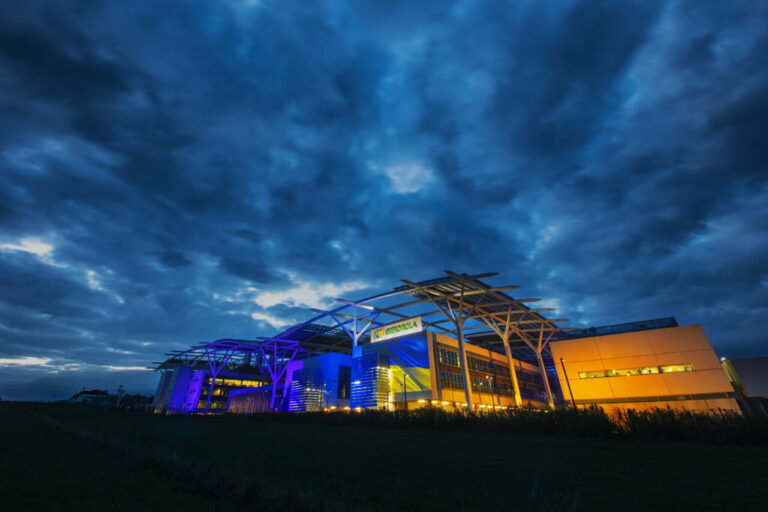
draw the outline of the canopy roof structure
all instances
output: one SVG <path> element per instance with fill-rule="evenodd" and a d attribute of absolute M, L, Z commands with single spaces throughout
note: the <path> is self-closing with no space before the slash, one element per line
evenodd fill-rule
<path fill-rule="evenodd" d="M 313 309 L 316 316 L 288 328 L 271 337 L 261 337 L 254 340 L 228 340 L 240 346 L 231 362 L 232 366 L 241 360 L 265 340 L 297 341 L 308 353 L 337 352 L 351 354 L 354 345 L 370 343 L 370 330 L 399 320 L 420 316 L 425 328 L 454 337 L 459 336 L 451 315 L 459 310 L 465 311 L 462 331 L 468 342 L 503 353 L 503 332 L 508 331 L 508 342 L 515 357 L 526 361 L 535 359 L 539 338 L 543 336 L 542 343 L 567 337 L 567 331 L 578 331 L 577 328 L 557 326 L 567 319 L 547 319 L 542 314 L 555 311 L 551 308 L 532 308 L 526 305 L 542 300 L 535 298 L 515 299 L 506 292 L 519 288 L 515 286 L 492 287 L 481 280 L 498 275 L 490 272 L 476 275 L 458 274 L 446 270 L 446 275 L 435 279 L 417 282 L 402 280 L 404 284 L 389 292 L 354 301 L 341 298 L 336 299 L 339 306 L 328 311 Z M 205 344 L 198 344 L 185 351 L 169 351 L 167 361 L 154 363 L 156 370 L 181 364 L 193 366 L 205 364 Z"/>
<path fill-rule="evenodd" d="M 207 413 L 210 409 L 211 398 L 216 379 L 222 370 L 227 367 L 241 371 L 248 368 L 253 370 L 258 369 L 260 375 L 271 382 L 270 410 L 274 410 L 279 383 L 286 373 L 287 365 L 299 356 L 306 352 L 300 345 L 299 341 L 265 338 L 258 341 L 224 339 L 213 342 L 197 344 L 184 351 L 173 351 L 167 354 L 170 358 L 158 365 L 157 369 L 163 369 L 175 367 L 181 365 L 193 367 L 207 365 L 210 371 L 211 376 L 205 409 Z"/>
<path fill-rule="evenodd" d="M 321 352 L 333 351 L 351 353 L 354 345 L 370 343 L 370 329 L 408 318 L 421 317 L 425 328 L 454 337 L 459 336 L 452 314 L 464 311 L 462 330 L 467 340 L 475 344 L 501 352 L 503 348 L 504 329 L 508 332 L 507 338 L 516 358 L 534 361 L 539 339 L 543 335 L 542 345 L 565 336 L 565 332 L 576 328 L 558 326 L 556 322 L 565 322 L 567 319 L 547 319 L 541 313 L 552 312 L 553 308 L 530 308 L 526 304 L 538 302 L 536 298 L 516 299 L 505 293 L 519 287 L 515 286 L 493 287 L 481 281 L 498 274 L 490 273 L 474 275 L 458 274 L 446 270 L 446 275 L 436 279 L 417 282 L 402 280 L 404 284 L 390 292 L 354 301 L 340 298 L 335 299 L 340 304 L 337 308 L 325 311 L 313 309 L 318 315 L 302 323 L 296 324 L 276 335 L 276 339 L 289 339 L 299 341 L 307 350 Z"/>
<path fill-rule="evenodd" d="M 272 337 L 259 338 L 255 341 L 239 340 L 220 340 L 211 344 L 198 344 L 185 351 L 168 352 L 169 359 L 156 365 L 156 369 L 170 368 L 182 364 L 189 366 L 209 364 L 212 370 L 220 364 L 249 366 L 254 353 L 269 360 L 265 347 L 292 347 L 291 360 L 312 354 L 330 352 L 351 354 L 356 346 L 370 343 L 371 330 L 397 321 L 419 317 L 424 328 L 455 338 L 459 342 L 460 359 L 464 360 L 464 341 L 506 354 L 509 361 L 515 358 L 538 363 L 552 406 L 552 396 L 545 369 L 552 366 L 551 358 L 546 357 L 549 341 L 567 337 L 567 332 L 578 328 L 557 326 L 568 319 L 548 319 L 542 314 L 552 312 L 551 308 L 532 308 L 527 305 L 541 300 L 536 298 L 517 299 L 508 294 L 519 286 L 492 286 L 482 281 L 498 274 L 492 273 L 469 275 L 445 271 L 445 275 L 431 280 L 416 282 L 403 279 L 402 285 L 389 292 L 358 300 L 335 299 L 339 306 L 330 310 L 312 309 L 317 315 L 304 322 L 296 324 Z M 467 403 L 472 403 L 466 385 Z M 262 375 L 267 375 L 267 367 L 263 366 Z M 280 359 L 275 351 L 274 364 Z M 467 373 L 464 381 L 470 381 Z M 279 377 L 279 371 L 273 377 Z"/>

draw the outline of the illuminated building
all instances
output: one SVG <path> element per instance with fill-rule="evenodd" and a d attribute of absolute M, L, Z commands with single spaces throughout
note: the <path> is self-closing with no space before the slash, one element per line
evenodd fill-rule
<path fill-rule="evenodd" d="M 528 307 L 540 299 L 517 299 L 508 294 L 517 286 L 492 287 L 481 280 L 496 274 L 469 275 L 446 272 L 446 277 L 420 282 L 405 281 L 393 291 L 356 301 L 337 299 L 338 307 L 329 311 L 314 310 L 316 316 L 272 336 L 248 340 L 224 340 L 198 344 L 185 351 L 175 351 L 155 368 L 163 372 L 156 396 L 155 411 L 170 413 L 249 413 L 272 410 L 296 412 L 317 410 L 410 409 L 421 407 L 479 411 L 528 406 L 551 408 L 558 406 L 596 404 L 607 408 L 665 406 L 706 409 L 735 407 L 734 392 L 700 326 L 678 327 L 673 318 L 583 330 L 557 325 L 567 320 L 544 317 L 553 309 Z"/>
<path fill-rule="evenodd" d="M 558 373 L 567 401 L 578 406 L 599 405 L 611 412 L 618 408 L 640 410 L 671 407 L 694 411 L 725 410 L 739 411 L 732 387 L 701 325 L 677 326 L 672 318 L 669 326 L 658 326 L 627 332 L 593 334 L 589 336 L 554 341 L 550 344 L 554 361 L 560 365 Z"/>

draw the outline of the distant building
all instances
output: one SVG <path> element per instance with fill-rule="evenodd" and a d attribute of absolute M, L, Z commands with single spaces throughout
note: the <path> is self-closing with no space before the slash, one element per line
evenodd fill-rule
<path fill-rule="evenodd" d="M 83 389 L 68 400 L 69 403 L 84 404 L 94 406 L 108 406 L 113 405 L 115 401 L 115 397 L 111 395 L 105 390 L 87 390 Z"/>

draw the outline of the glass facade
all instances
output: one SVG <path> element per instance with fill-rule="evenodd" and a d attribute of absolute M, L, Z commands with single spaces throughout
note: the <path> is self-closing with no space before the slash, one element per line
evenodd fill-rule
<path fill-rule="evenodd" d="M 440 387 L 444 389 L 450 389 L 463 390 L 464 388 L 462 374 L 444 371 L 440 371 Z"/>
<path fill-rule="evenodd" d="M 499 376 L 510 378 L 510 372 L 507 366 L 495 363 L 474 357 L 468 356 L 467 359 L 468 369 Z"/>
<path fill-rule="evenodd" d="M 338 384 L 337 399 L 350 399 L 351 375 L 351 366 L 340 365 L 338 373 Z"/>
<path fill-rule="evenodd" d="M 216 378 L 214 384 L 214 388 L 211 394 L 210 410 L 222 410 L 226 408 L 228 398 L 230 390 L 248 388 L 255 388 L 268 384 L 262 380 L 250 379 L 223 378 Z M 211 378 L 209 374 L 204 380 L 201 388 L 197 405 L 197 410 L 204 410 L 206 406 L 209 391 L 210 391 Z"/>
<path fill-rule="evenodd" d="M 291 388 L 290 397 L 288 401 L 288 411 L 293 412 L 319 410 L 322 405 L 322 372 L 320 367 L 306 367 L 293 372 L 292 380 L 290 384 Z"/>
<path fill-rule="evenodd" d="M 508 366 L 488 359 L 467 355 L 467 364 L 470 376 L 471 390 L 477 393 L 493 394 L 508 397 L 514 397 L 514 387 Z M 459 363 L 458 352 L 450 348 L 438 346 L 436 351 L 439 364 L 439 385 L 441 389 L 456 390 L 464 390 L 464 385 Z M 521 396 L 530 400 L 540 400 L 543 392 L 543 383 L 540 375 L 519 368 L 516 372 L 518 378 Z"/>
<path fill-rule="evenodd" d="M 352 382 L 350 402 L 351 408 L 366 407 L 376 408 L 386 406 L 388 401 L 389 385 L 389 357 L 386 353 L 373 352 L 353 358 L 351 373 Z"/>
<path fill-rule="evenodd" d="M 467 356 L 467 365 L 470 370 L 486 373 L 499 376 L 510 377 L 510 372 L 507 366 L 471 356 Z M 459 362 L 459 357 L 457 352 L 443 347 L 438 347 L 438 359 L 440 364 L 456 367 L 460 367 Z"/>
<path fill-rule="evenodd" d="M 447 349 L 440 346 L 438 350 L 439 354 L 439 363 L 450 366 L 459 367 L 458 353 Z"/>

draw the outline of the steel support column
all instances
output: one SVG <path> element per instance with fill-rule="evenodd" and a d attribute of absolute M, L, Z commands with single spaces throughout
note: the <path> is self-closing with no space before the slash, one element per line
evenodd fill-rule
<path fill-rule="evenodd" d="M 274 412 L 277 392 L 280 380 L 285 376 L 288 364 L 293 361 L 298 353 L 302 350 L 299 346 L 298 342 L 291 340 L 272 339 L 266 341 L 259 346 L 260 358 L 257 358 L 262 375 L 269 374 L 272 381 L 272 387 L 270 399 L 270 411 Z"/>
<path fill-rule="evenodd" d="M 551 409 L 554 409 L 554 401 L 542 356 L 542 350 L 553 334 L 550 334 L 545 343 L 543 340 L 543 324 L 539 335 L 538 346 L 536 352 L 541 374 L 547 395 L 548 404 Z"/>
<path fill-rule="evenodd" d="M 472 413 L 471 384 L 464 345 L 463 322 L 460 321 L 456 324 L 459 353 L 460 360 L 462 368 L 462 372 L 464 380 L 464 388 L 467 407 L 468 412 Z"/>
<path fill-rule="evenodd" d="M 213 357 L 211 357 L 211 351 L 206 348 L 205 353 L 208 360 L 211 373 L 211 381 L 206 402 L 205 412 L 208 413 L 210 409 L 210 405 L 215 385 L 215 381 L 218 375 L 234 353 L 235 349 L 229 349 L 225 350 L 224 357 L 221 362 L 217 362 L 217 350 L 214 346 L 213 353 Z"/>
<path fill-rule="evenodd" d="M 519 385 L 514 366 L 511 350 L 509 343 L 508 338 L 504 338 L 503 340 L 507 361 L 509 367 L 511 378 L 513 382 L 515 403 L 517 407 L 522 407 L 522 402 L 521 395 Z"/>
<path fill-rule="evenodd" d="M 458 307 L 454 310 L 451 301 L 445 300 L 446 308 L 442 307 L 433 297 L 429 299 L 444 315 L 448 319 L 453 323 L 456 329 L 459 353 L 459 360 L 462 372 L 467 409 L 468 413 L 472 413 L 471 384 L 464 345 L 464 334 L 463 325 L 467 318 L 471 317 L 477 305 L 476 303 L 467 314 L 464 314 L 464 297 L 465 287 L 462 281 L 461 291 L 458 301 Z M 437 293 L 439 297 L 444 295 Z"/>
<path fill-rule="evenodd" d="M 337 312 L 331 311 L 326 312 L 351 339 L 353 343 L 353 353 L 358 344 L 359 340 L 368 330 L 373 325 L 377 323 L 375 321 L 381 312 L 370 306 L 353 303 L 342 299 L 335 299 L 338 301 L 348 303 L 352 308 L 352 316 L 342 314 Z M 357 311 L 358 307 L 369 310 L 362 315 L 358 316 Z M 367 321 L 362 328 L 358 325 L 358 321 Z M 348 319 L 345 321 L 340 321 L 337 316 Z M 352 323 L 352 330 L 348 329 L 347 324 Z M 313 310 L 317 312 L 322 310 Z"/>
<path fill-rule="evenodd" d="M 484 318 L 483 322 L 487 325 L 499 336 L 503 343 L 511 378 L 513 382 L 515 403 L 517 407 L 522 407 L 522 402 L 519 385 L 509 343 L 509 339 L 511 332 L 511 328 L 517 328 L 511 322 L 512 309 L 510 308 L 507 312 L 505 323 L 505 327 L 503 332 L 496 323 L 496 320 L 492 318 Z"/>

